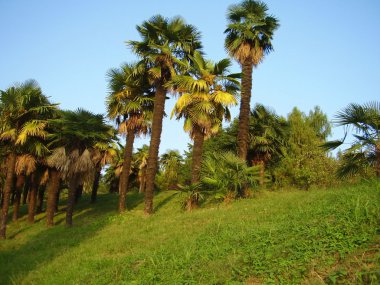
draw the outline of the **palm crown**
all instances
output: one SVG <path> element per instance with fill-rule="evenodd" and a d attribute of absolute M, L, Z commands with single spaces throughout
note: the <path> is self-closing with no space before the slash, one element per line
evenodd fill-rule
<path fill-rule="evenodd" d="M 226 34 L 225 47 L 231 57 L 233 57 L 241 64 L 248 61 L 255 65 L 259 64 L 263 58 L 263 56 L 273 50 L 272 42 L 273 33 L 279 26 L 278 21 L 275 17 L 267 15 L 268 8 L 266 4 L 258 1 L 246 0 L 240 4 L 230 6 L 227 17 L 229 21 L 228 27 L 225 31 Z"/>

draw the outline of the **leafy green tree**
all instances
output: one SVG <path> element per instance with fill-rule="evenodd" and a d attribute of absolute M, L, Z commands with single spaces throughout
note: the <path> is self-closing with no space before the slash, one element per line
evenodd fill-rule
<path fill-rule="evenodd" d="M 343 152 L 342 161 L 343 162 L 337 173 L 341 177 L 350 176 L 359 173 L 368 167 L 373 169 L 374 167 L 377 177 L 380 177 L 380 102 L 370 102 L 362 105 L 354 103 L 350 104 L 336 115 L 335 122 L 337 126 L 346 126 L 346 133 L 343 139 L 328 142 L 322 146 L 328 149 L 333 149 L 342 145 L 345 141 L 349 128 L 350 128 L 355 132 L 353 141 L 350 147 Z"/>
<path fill-rule="evenodd" d="M 153 106 L 153 102 L 151 89 L 147 79 L 146 69 L 141 70 L 144 72 L 137 72 L 138 66 L 126 64 L 119 69 L 113 69 L 108 73 L 110 94 L 107 98 L 107 109 L 108 117 L 116 121 L 119 126 L 119 132 L 126 135 L 126 143 L 124 152 L 123 167 L 120 177 L 119 192 L 119 212 L 125 212 L 126 193 L 128 189 L 129 179 L 131 168 L 133 148 L 135 137 L 141 135 L 146 134 L 150 131 L 151 121 L 151 114 Z"/>
<path fill-rule="evenodd" d="M 17 84 L 9 88 L 4 91 L 0 91 L 0 139 L 7 142 L 7 155 L 7 168 L 1 217 L 0 238 L 6 239 L 6 226 L 9 207 L 9 202 L 15 171 L 16 160 L 17 154 L 22 153 L 22 147 L 26 145 L 32 138 L 44 138 L 48 135 L 45 129 L 49 118 L 52 112 L 56 109 L 56 105 L 50 103 L 46 96 L 44 96 L 36 81 L 30 80 L 21 84 Z M 36 155 L 43 155 L 46 149 L 38 140 L 32 145 Z"/>
<path fill-rule="evenodd" d="M 201 48 L 201 44 L 199 40 L 200 34 L 194 26 L 186 24 L 182 18 L 177 17 L 170 19 L 157 15 L 137 26 L 137 30 L 142 38 L 141 41 L 128 41 L 128 44 L 132 49 L 142 60 L 147 67 L 150 81 L 155 90 L 155 98 L 152 122 L 152 129 L 147 168 L 147 175 L 145 197 L 145 214 L 153 214 L 153 198 L 154 182 L 157 170 L 157 166 L 160 140 L 162 129 L 162 123 L 165 107 L 166 94 L 168 90 L 167 83 L 182 69 L 186 69 L 188 65 L 187 60 L 189 55 L 193 54 L 194 51 Z"/>
<path fill-rule="evenodd" d="M 318 146 L 325 142 L 324 137 L 325 130 L 330 129 L 328 120 L 325 114 L 317 112 L 317 107 L 307 115 L 296 108 L 294 108 L 287 118 L 288 128 L 286 135 L 286 151 L 279 164 L 274 167 L 273 171 L 276 184 L 280 186 L 288 185 L 304 189 L 308 189 L 313 185 L 326 186 L 332 183 L 331 173 L 335 171 L 336 164 L 334 160 L 327 155 L 329 154 Z M 315 122 L 317 119 L 325 122 L 325 126 L 316 128 L 312 122 Z M 316 118 L 313 117 L 317 114 Z"/>
<path fill-rule="evenodd" d="M 175 113 L 177 119 L 185 118 L 184 130 L 189 133 L 194 142 L 192 158 L 192 178 L 191 183 L 195 184 L 200 181 L 200 176 L 202 153 L 204 140 L 217 133 L 221 127 L 223 119 L 230 120 L 230 113 L 228 107 L 237 104 L 236 97 L 240 86 L 238 80 L 240 74 L 228 74 L 228 69 L 232 63 L 228 59 L 224 59 L 214 64 L 210 61 L 206 61 L 199 52 L 196 52 L 192 58 L 192 67 L 191 74 L 187 75 L 180 75 L 173 78 L 172 83 L 182 95 L 178 100 L 175 105 L 172 112 L 172 117 Z"/>
<path fill-rule="evenodd" d="M 229 23 L 225 32 L 226 34 L 225 47 L 229 54 L 241 65 L 242 71 L 242 83 L 241 100 L 239 118 L 238 136 L 237 140 L 238 144 L 238 153 L 239 157 L 246 159 L 248 147 L 249 135 L 249 118 L 252 82 L 252 70 L 263 60 L 264 56 L 273 50 L 272 41 L 273 33 L 279 26 L 278 20 L 274 17 L 268 15 L 268 8 L 266 4 L 259 1 L 245 0 L 240 3 L 229 7 L 227 16 Z"/>

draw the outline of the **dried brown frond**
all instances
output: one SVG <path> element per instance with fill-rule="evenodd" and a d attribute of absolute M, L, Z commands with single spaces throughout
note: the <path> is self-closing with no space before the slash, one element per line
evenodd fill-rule
<path fill-rule="evenodd" d="M 23 154 L 25 155 L 18 156 L 16 162 L 15 171 L 17 175 L 20 175 L 22 173 L 29 175 L 35 171 L 36 169 L 36 164 L 37 164 L 36 160 L 32 155 L 28 154 Z"/>

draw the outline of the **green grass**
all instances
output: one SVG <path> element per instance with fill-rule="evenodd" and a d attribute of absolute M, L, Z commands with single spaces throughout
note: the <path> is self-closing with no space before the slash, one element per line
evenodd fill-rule
<path fill-rule="evenodd" d="M 180 211 L 180 197 L 173 192 L 162 192 L 155 197 L 156 214 L 147 218 L 143 213 L 143 196 L 131 193 L 128 198 L 130 212 L 120 215 L 116 214 L 117 195 L 100 195 L 97 205 L 89 205 L 87 197 L 83 197 L 76 209 L 73 228 L 66 229 L 63 224 L 64 213 L 59 213 L 56 218 L 60 223 L 53 228 L 46 228 L 43 214 L 37 216 L 38 223 L 29 226 L 23 219 L 16 223 L 11 223 L 8 228 L 8 240 L 0 241 L 0 284 L 379 284 L 380 276 L 380 204 L 380 182 L 368 182 L 359 185 L 337 189 L 304 191 L 259 192 L 255 198 L 237 201 L 227 205 L 211 206 L 188 213 Z"/>

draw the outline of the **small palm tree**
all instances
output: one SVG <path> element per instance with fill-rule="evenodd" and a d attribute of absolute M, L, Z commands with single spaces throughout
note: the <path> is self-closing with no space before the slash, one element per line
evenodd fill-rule
<path fill-rule="evenodd" d="M 223 153 L 214 153 L 207 156 L 203 162 L 202 173 L 203 171 L 202 180 L 202 184 L 207 188 L 215 192 L 215 198 L 221 198 L 227 201 L 238 196 L 242 197 L 247 195 L 247 193 L 243 193 L 249 188 L 256 186 L 259 179 L 258 167 L 256 166 L 248 167 L 246 162 L 231 152 L 227 152 Z"/>
<path fill-rule="evenodd" d="M 44 96 L 36 81 L 30 80 L 21 84 L 17 84 L 4 91 L 0 91 L 0 139 L 7 142 L 7 168 L 6 179 L 4 187 L 4 194 L 1 218 L 0 234 L 0 238 L 6 238 L 6 224 L 9 207 L 9 202 L 15 169 L 17 155 L 22 153 L 22 147 L 28 144 L 32 138 L 39 138 L 44 139 L 48 134 L 45 129 L 52 114 L 56 109 L 56 105 L 50 103 L 46 96 Z M 41 143 L 37 142 L 34 145 L 35 155 L 42 155 L 46 152 L 46 148 Z"/>
<path fill-rule="evenodd" d="M 260 104 L 257 104 L 251 112 L 249 130 L 249 141 L 248 158 L 252 163 L 252 165 L 258 165 L 260 168 L 260 185 L 264 185 L 264 173 L 266 165 L 272 160 L 277 157 L 278 158 L 285 154 L 285 133 L 287 125 L 285 120 L 281 120 L 275 113 L 275 112 Z"/>
<path fill-rule="evenodd" d="M 236 98 L 239 87 L 239 83 L 237 79 L 240 76 L 236 74 L 228 74 L 228 68 L 232 63 L 227 59 L 223 59 L 215 64 L 205 60 L 198 51 L 191 57 L 193 67 L 190 75 L 181 75 L 174 78 L 171 83 L 182 94 L 174 106 L 172 113 L 178 119 L 185 118 L 184 130 L 190 133 L 190 137 L 194 140 L 192 159 L 192 178 L 191 183 L 195 184 L 200 181 L 200 174 L 203 144 L 204 140 L 217 133 L 221 127 L 223 119 L 230 120 L 230 113 L 228 107 L 237 104 Z"/>
<path fill-rule="evenodd" d="M 136 168 L 138 169 L 138 173 L 137 175 L 139 183 L 139 193 L 141 193 L 145 192 L 146 184 L 146 173 L 148 157 L 149 150 L 149 146 L 148 146 L 144 144 L 141 148 L 138 148 L 136 153 L 135 154 L 135 160 Z"/>
<path fill-rule="evenodd" d="M 160 163 L 160 167 L 162 170 L 169 189 L 175 188 L 177 183 L 178 183 L 179 174 L 179 170 L 181 167 L 183 163 L 183 159 L 179 151 L 175 150 L 168 150 L 161 156 Z"/>
<path fill-rule="evenodd" d="M 351 145 L 343 154 L 343 164 L 338 170 L 338 176 L 343 177 L 352 175 L 358 173 L 366 167 L 371 167 L 375 168 L 376 175 L 380 178 L 380 102 L 371 102 L 362 105 L 353 103 L 349 105 L 341 111 L 337 113 L 336 118 L 334 123 L 339 126 L 343 126 L 347 127 L 345 135 L 343 139 L 328 142 L 323 145 L 324 148 L 331 149 L 337 148 L 343 144 L 346 138 L 348 129 L 350 127 L 355 131 L 354 138 L 355 138 Z"/>
<path fill-rule="evenodd" d="M 103 115 L 97 115 L 83 109 L 79 109 L 75 111 L 62 111 L 62 116 L 54 122 L 57 131 L 52 136 L 51 146 L 55 146 L 52 154 L 48 159 L 49 166 L 57 168 L 61 173 L 63 177 L 67 179 L 69 191 L 66 214 L 66 226 L 72 226 L 72 217 L 74 208 L 76 192 L 79 186 L 83 184 L 84 180 L 90 181 L 95 167 L 93 157 L 97 143 L 108 143 L 114 133 L 114 129 L 105 123 Z"/>
<path fill-rule="evenodd" d="M 170 19 L 157 15 L 148 20 L 143 22 L 137 29 L 142 39 L 141 41 L 128 41 L 128 44 L 137 55 L 142 59 L 142 63 L 148 68 L 148 72 L 151 85 L 155 88 L 155 100 L 152 118 L 152 129 L 147 168 L 147 175 L 145 197 L 145 214 L 153 214 L 153 198 L 154 184 L 157 168 L 160 139 L 162 131 L 162 123 L 165 107 L 166 94 L 168 90 L 167 83 L 179 72 L 188 66 L 187 59 L 196 50 L 202 48 L 199 40 L 200 35 L 194 26 L 186 24 L 182 18 L 177 17 Z"/>
<path fill-rule="evenodd" d="M 260 1 L 248 0 L 244 0 L 239 4 L 230 6 L 228 12 L 227 16 L 229 23 L 225 33 L 227 34 L 225 42 L 225 47 L 231 57 L 237 60 L 242 69 L 242 86 L 240 110 L 239 116 L 238 143 L 238 154 L 242 159 L 246 159 L 248 146 L 249 120 L 250 106 L 252 83 L 252 70 L 263 60 L 264 56 L 273 50 L 272 41 L 273 33 L 279 26 L 278 20 L 274 17 L 267 14 L 268 8 L 266 4 Z"/>
<path fill-rule="evenodd" d="M 126 191 L 128 190 L 129 178 L 131 167 L 133 147 L 135 137 L 141 135 L 145 135 L 150 132 L 151 120 L 151 115 L 153 107 L 152 91 L 150 85 L 147 83 L 146 69 L 138 70 L 138 66 L 125 64 L 119 69 L 113 69 L 108 72 L 110 93 L 107 99 L 107 109 L 109 118 L 116 121 L 119 126 L 119 132 L 126 135 L 126 143 L 124 153 L 123 166 L 119 182 L 119 212 L 125 212 Z"/>

